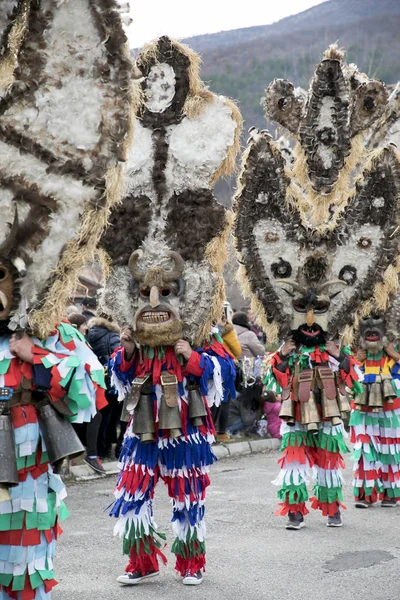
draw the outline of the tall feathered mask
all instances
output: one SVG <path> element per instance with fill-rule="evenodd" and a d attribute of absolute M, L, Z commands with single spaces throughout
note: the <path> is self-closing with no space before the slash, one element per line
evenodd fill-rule
<path fill-rule="evenodd" d="M 138 343 L 151 346 L 168 345 L 183 337 L 193 342 L 200 342 L 209 335 L 213 321 L 220 317 L 224 295 L 222 269 L 226 253 L 225 247 L 230 221 L 226 211 L 214 198 L 212 188 L 218 178 L 234 171 L 241 126 L 240 112 L 231 101 L 211 93 L 199 78 L 199 57 L 187 47 L 163 36 L 154 43 L 145 47 L 137 59 L 137 67 L 142 73 L 142 99 L 136 113 L 134 136 L 125 168 L 125 189 L 123 202 L 112 211 L 110 225 L 100 243 L 112 261 L 112 272 L 107 281 L 102 300 L 103 308 L 121 324 L 132 327 Z"/>
<path fill-rule="evenodd" d="M 383 83 L 370 79 L 344 63 L 342 53 L 333 45 L 317 67 L 308 94 L 284 80 L 276 80 L 267 88 L 264 103 L 268 115 L 287 129 L 284 139 L 274 142 L 267 131 L 252 130 L 245 155 L 236 202 L 236 239 L 242 265 L 240 275 L 246 292 L 252 296 L 253 307 L 272 342 L 303 325 L 306 335 L 313 336 L 321 329 L 332 336 L 343 335 L 346 342 L 351 342 L 360 317 L 370 314 L 373 309 L 386 310 L 398 287 L 400 205 L 400 172 L 399 157 L 394 145 L 382 145 L 394 112 L 398 110 L 398 95 L 389 96 Z M 289 150 L 293 139 L 295 143 L 293 153 Z"/>
<path fill-rule="evenodd" d="M 46 336 L 56 323 L 74 286 L 77 270 L 91 254 L 106 223 L 108 207 L 120 197 L 120 161 L 124 161 L 130 129 L 130 108 L 133 101 L 131 75 L 132 66 L 126 48 L 126 41 L 117 4 L 114 0 L 17 0 L 7 0 L 1 10 L 0 23 L 0 320 L 7 318 L 11 329 L 28 326 L 39 336 Z"/>

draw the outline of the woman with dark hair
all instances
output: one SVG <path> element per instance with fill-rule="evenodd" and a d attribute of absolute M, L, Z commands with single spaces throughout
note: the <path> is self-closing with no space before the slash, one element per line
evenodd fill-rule
<path fill-rule="evenodd" d="M 247 357 L 250 358 L 254 358 L 258 356 L 264 356 L 266 352 L 264 345 L 259 340 L 253 331 L 247 315 L 245 312 L 236 312 L 233 316 L 232 320 L 242 351 L 240 359 Z"/>

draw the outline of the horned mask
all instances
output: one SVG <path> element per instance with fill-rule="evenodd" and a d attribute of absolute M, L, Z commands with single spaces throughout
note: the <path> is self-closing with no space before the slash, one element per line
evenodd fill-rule
<path fill-rule="evenodd" d="M 268 114 L 287 129 L 287 143 L 275 143 L 267 131 L 251 130 L 237 196 L 236 238 L 242 267 L 240 275 L 246 292 L 251 293 L 253 311 L 257 313 L 271 342 L 292 332 L 298 333 L 305 344 L 331 336 L 343 335 L 346 342 L 352 342 L 361 317 L 388 307 L 398 286 L 400 176 L 399 159 L 396 149 L 390 144 L 382 145 L 385 137 L 374 129 L 379 122 L 382 132 L 398 101 L 389 97 L 384 84 L 369 79 L 344 63 L 342 54 L 333 45 L 318 65 L 308 93 L 297 89 L 287 81 L 276 80 L 267 88 L 264 103 Z M 288 151 L 294 139 L 296 145 L 289 158 Z"/>
<path fill-rule="evenodd" d="M 164 37 L 143 49 L 135 64 L 142 74 L 142 101 L 137 110 L 134 133 L 125 168 L 125 192 L 123 202 L 112 211 L 109 227 L 101 241 L 101 245 L 111 259 L 113 269 L 107 280 L 101 302 L 104 310 L 121 324 L 132 328 L 137 342 L 149 346 L 170 345 L 182 336 L 193 343 L 199 343 L 209 336 L 213 322 L 220 317 L 224 296 L 222 269 L 226 253 L 225 248 L 230 222 L 226 211 L 213 197 L 212 188 L 219 176 L 232 172 L 238 148 L 241 122 L 240 114 L 233 103 L 210 92 L 199 79 L 199 57 L 187 47 Z"/>
<path fill-rule="evenodd" d="M 0 200 L 0 320 L 8 320 L 10 329 L 29 326 L 35 334 L 44 337 L 52 330 L 62 314 L 68 297 L 74 289 L 76 272 L 91 254 L 106 223 L 108 210 L 112 203 L 118 199 L 118 184 L 121 179 L 120 161 L 125 159 L 125 144 L 130 132 L 129 109 L 132 103 L 131 64 L 126 51 L 126 40 L 116 2 L 112 0 L 69 0 L 65 3 L 54 0 L 12 0 L 5 3 L 0 15 Z"/>

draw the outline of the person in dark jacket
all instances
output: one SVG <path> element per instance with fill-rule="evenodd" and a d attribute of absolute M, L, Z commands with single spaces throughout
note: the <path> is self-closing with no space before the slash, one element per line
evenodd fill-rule
<path fill-rule="evenodd" d="M 83 298 L 81 306 L 82 310 L 82 314 L 85 318 L 87 322 L 88 321 L 93 318 L 96 317 L 97 303 L 97 299 L 96 298 L 91 296 L 86 296 L 88 297 Z"/>
<path fill-rule="evenodd" d="M 82 424 L 77 424 L 73 423 L 74 428 L 81 441 L 86 446 L 86 456 L 83 460 L 96 472 L 102 474 L 106 473 L 98 454 L 98 442 L 99 432 L 102 421 L 102 411 L 98 411 L 94 417 L 88 423 Z M 87 338 L 88 328 L 87 320 L 84 315 L 83 315 L 78 312 L 74 312 L 68 316 L 70 323 L 83 335 Z M 107 409 L 108 405 L 104 408 Z"/>
<path fill-rule="evenodd" d="M 106 371 L 105 381 L 107 388 L 105 396 L 108 402 L 107 406 L 103 408 L 101 412 L 102 418 L 97 440 L 97 444 L 98 454 L 100 458 L 111 458 L 111 453 L 112 443 L 117 442 L 117 425 L 119 421 L 121 412 L 121 406 L 118 400 L 118 396 L 114 388 L 111 384 L 110 377 Z M 88 321 L 88 330 L 87 339 L 93 351 L 96 355 L 102 365 L 107 369 L 109 360 L 116 348 L 120 346 L 120 338 L 118 326 L 105 318 L 99 317 L 94 317 Z"/>

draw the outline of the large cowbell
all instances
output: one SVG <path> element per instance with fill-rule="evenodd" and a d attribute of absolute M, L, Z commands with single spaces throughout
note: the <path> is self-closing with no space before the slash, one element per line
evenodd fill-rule
<path fill-rule="evenodd" d="M 19 482 L 16 457 L 14 434 L 10 415 L 0 415 L 0 483 L 2 486 L 11 487 L 18 485 Z"/>
<path fill-rule="evenodd" d="M 41 427 L 41 431 L 46 447 L 50 463 L 54 465 L 66 458 L 73 458 L 81 455 L 85 450 L 70 422 L 63 417 L 54 409 L 50 403 L 46 403 L 39 406 L 39 418 Z"/>

